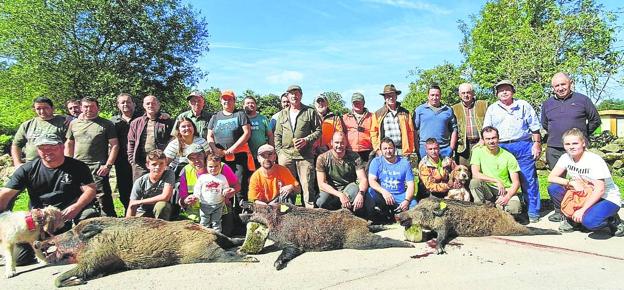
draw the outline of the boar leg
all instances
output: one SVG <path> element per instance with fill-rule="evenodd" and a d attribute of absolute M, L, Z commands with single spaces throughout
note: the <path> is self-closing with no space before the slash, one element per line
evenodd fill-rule
<path fill-rule="evenodd" d="M 124 263 L 116 257 L 112 257 L 106 258 L 101 256 L 93 259 L 87 258 L 85 259 L 94 263 L 100 263 L 98 264 L 88 264 L 83 261 L 78 263 L 77 266 L 61 274 L 55 280 L 55 287 L 64 287 L 85 284 L 87 280 L 105 275 L 114 272 L 122 271 L 126 268 Z"/>
<path fill-rule="evenodd" d="M 280 270 L 286 267 L 286 266 L 289 261 L 302 254 L 304 251 L 297 248 L 293 246 L 286 246 L 282 251 L 280 255 L 276 261 L 275 261 L 274 265 L 277 270 Z"/>
<path fill-rule="evenodd" d="M 437 241 L 436 250 L 438 255 L 447 253 L 445 251 L 445 246 L 448 241 L 447 241 L 449 233 L 447 227 L 444 223 L 442 226 L 437 229 L 435 229 L 437 236 Z"/>

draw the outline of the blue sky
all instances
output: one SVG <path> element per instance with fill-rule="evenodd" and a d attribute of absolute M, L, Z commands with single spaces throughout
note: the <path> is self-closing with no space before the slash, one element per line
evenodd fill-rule
<path fill-rule="evenodd" d="M 200 90 L 215 87 L 234 90 L 238 94 L 249 88 L 262 95 L 270 93 L 281 94 L 289 84 L 300 84 L 303 90 L 305 103 L 311 103 L 313 98 L 324 91 L 335 91 L 341 93 L 349 107 L 351 94 L 356 91 L 361 92 L 366 96 L 367 107 L 372 110 L 379 108 L 383 102 L 378 93 L 382 91 L 384 84 L 393 83 L 406 95 L 409 83 L 408 72 L 416 67 L 427 69 L 447 61 L 458 64 L 462 59 L 458 46 L 462 38 L 457 21 L 461 19 L 468 20 L 470 15 L 477 14 L 485 1 L 428 1 L 408 0 L 312 1 L 228 0 L 187 1 L 205 17 L 208 24 L 210 51 L 200 58 L 199 66 L 210 74 L 197 85 Z M 624 6 L 615 0 L 597 1 L 611 8 Z"/>

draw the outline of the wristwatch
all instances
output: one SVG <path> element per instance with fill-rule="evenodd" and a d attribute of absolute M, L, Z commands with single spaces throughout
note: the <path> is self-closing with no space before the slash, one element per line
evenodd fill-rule
<path fill-rule="evenodd" d="M 112 164 L 105 164 L 106 168 L 110 170 L 113 166 Z"/>

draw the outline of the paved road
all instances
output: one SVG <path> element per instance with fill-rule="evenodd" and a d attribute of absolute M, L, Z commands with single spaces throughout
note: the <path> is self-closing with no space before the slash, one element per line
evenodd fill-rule
<path fill-rule="evenodd" d="M 506 289 L 624 289 L 624 238 L 612 238 L 605 232 L 591 234 L 576 232 L 559 236 L 457 238 L 448 245 L 446 255 L 429 254 L 435 251 L 425 243 L 418 243 L 414 249 L 347 250 L 313 253 L 306 253 L 295 259 L 282 271 L 276 271 L 272 265 L 280 252 L 274 250 L 256 256 L 261 263 L 249 264 L 203 264 L 181 265 L 156 269 L 129 271 L 89 281 L 88 284 L 74 289 L 297 289 Z M 53 289 L 53 278 L 73 265 L 44 267 L 38 266 L 18 267 L 19 276 L 10 279 L 0 278 L 0 289 Z M 395 238 L 402 238 L 402 228 L 396 225 L 378 234 Z M 536 225 L 543 228 L 557 228 L 557 224 L 544 220 Z"/>

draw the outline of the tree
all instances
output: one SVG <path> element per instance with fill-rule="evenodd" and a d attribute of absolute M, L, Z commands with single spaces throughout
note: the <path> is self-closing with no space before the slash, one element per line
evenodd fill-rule
<path fill-rule="evenodd" d="M 342 98 L 341 94 L 336 92 L 330 91 L 326 92 L 324 92 L 320 95 L 327 97 L 329 105 L 329 109 L 336 115 L 341 115 L 346 113 L 349 111 L 346 107 L 344 100 Z"/>
<path fill-rule="evenodd" d="M 409 84 L 409 91 L 404 99 L 402 106 L 412 112 L 417 107 L 427 101 L 429 87 L 434 84 L 440 86 L 442 93 L 441 100 L 442 104 L 451 105 L 458 102 L 458 86 L 466 81 L 462 76 L 462 70 L 461 66 L 456 66 L 447 62 L 443 64 L 427 70 L 416 68 L 410 71 L 408 77 L 416 79 Z"/>
<path fill-rule="evenodd" d="M 604 99 L 597 107 L 598 111 L 605 110 L 624 110 L 624 100 L 620 99 Z"/>
<path fill-rule="evenodd" d="M 615 37 L 620 28 L 616 26 L 616 16 L 591 0 L 499 0 L 486 3 L 479 15 L 473 16 L 471 25 L 460 21 L 460 29 L 465 36 L 460 49 L 466 58 L 466 63 L 472 73 L 472 80 L 482 88 L 490 88 L 501 79 L 511 79 L 517 90 L 516 96 L 528 100 L 537 109 L 552 91 L 550 83 L 552 76 L 559 71 L 567 72 L 576 80 L 577 88 L 583 89 L 594 102 L 600 101 L 605 95 L 606 84 L 619 70 L 623 63 L 622 50 L 615 47 Z"/>
<path fill-rule="evenodd" d="M 155 94 L 164 103 L 184 104 L 183 96 L 189 86 L 195 85 L 204 74 L 195 65 L 198 56 L 208 50 L 206 22 L 189 6 L 183 6 L 180 0 L 109 1 L 105 0 L 23 0 L 19 1 L 5 1 L 0 7 L 0 59 L 4 60 L 1 70 L 10 72 L 19 68 L 27 74 L 4 73 L 11 77 L 8 81 L 29 86 L 42 87 L 38 92 L 50 96 L 60 103 L 67 99 L 88 96 L 98 97 L 104 110 L 114 110 L 115 96 L 121 92 L 127 92 L 139 98 L 148 94 Z"/>

